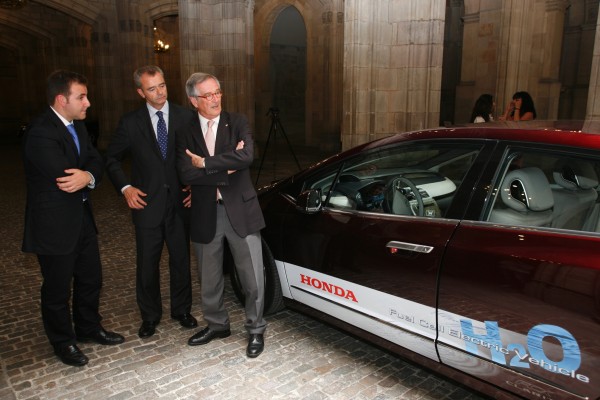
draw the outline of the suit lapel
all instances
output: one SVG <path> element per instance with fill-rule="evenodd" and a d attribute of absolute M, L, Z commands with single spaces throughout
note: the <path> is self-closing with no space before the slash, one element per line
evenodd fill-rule
<path fill-rule="evenodd" d="M 147 141 L 149 146 L 156 155 L 162 159 L 162 155 L 160 150 L 148 110 L 148 109 L 145 105 L 138 110 L 137 117 L 137 121 L 138 129 L 140 130 L 142 138 Z"/>
<path fill-rule="evenodd" d="M 219 154 L 219 153 L 223 152 L 224 147 L 228 142 L 230 133 L 229 124 L 230 123 L 228 113 L 222 112 L 218 127 L 215 145 L 215 154 Z"/>
<path fill-rule="evenodd" d="M 51 120 L 54 124 L 56 128 L 60 133 L 67 147 L 71 149 L 76 160 L 79 165 L 80 156 L 78 152 L 77 147 L 73 138 L 71 134 L 60 118 L 56 114 L 49 106 L 48 110 L 48 114 Z M 79 132 L 77 132 L 78 138 L 80 138 Z M 77 125 L 75 130 L 78 130 Z"/>
<path fill-rule="evenodd" d="M 190 126 L 190 133 L 191 137 L 197 148 L 201 150 L 202 154 L 198 154 L 198 155 L 206 157 L 209 155 L 208 149 L 204 137 L 203 132 L 200 125 L 200 121 L 197 114 L 191 119 Z"/>

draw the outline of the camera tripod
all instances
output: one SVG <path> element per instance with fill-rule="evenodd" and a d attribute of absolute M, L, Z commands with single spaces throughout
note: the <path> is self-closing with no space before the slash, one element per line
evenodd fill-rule
<path fill-rule="evenodd" d="M 272 121 L 267 139 L 256 178 L 255 185 L 257 184 L 260 176 L 269 145 L 272 134 L 273 136 L 275 145 L 276 145 L 278 128 L 280 129 L 282 135 L 286 141 L 289 149 L 294 159 L 299 170 L 301 169 L 300 165 L 282 125 L 279 118 L 279 108 L 271 107 L 268 111 L 266 115 L 271 117 Z M 276 151 L 273 165 L 274 171 L 276 170 L 277 158 L 277 153 Z"/>

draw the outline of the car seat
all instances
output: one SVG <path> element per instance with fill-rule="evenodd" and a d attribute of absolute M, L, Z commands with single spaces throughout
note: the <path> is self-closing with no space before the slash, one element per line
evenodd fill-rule
<path fill-rule="evenodd" d="M 554 211 L 553 220 L 551 226 L 556 228 L 582 230 L 588 216 L 592 210 L 598 197 L 596 189 L 598 185 L 598 177 L 591 163 L 582 160 L 566 159 L 561 159 L 556 163 L 553 174 L 554 182 L 559 186 L 552 189 L 554 200 Z"/>
<path fill-rule="evenodd" d="M 549 182 L 542 170 L 536 167 L 528 167 L 508 172 L 503 181 L 500 188 L 500 197 L 505 208 L 497 207 L 490 214 L 489 221 L 492 222 L 510 225 L 529 226 L 549 226 L 552 220 L 554 203 L 552 191 Z"/>

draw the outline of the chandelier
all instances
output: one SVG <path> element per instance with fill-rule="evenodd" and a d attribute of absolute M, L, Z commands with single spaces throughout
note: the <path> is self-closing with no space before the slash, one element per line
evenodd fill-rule
<path fill-rule="evenodd" d="M 27 2 L 27 0 L 0 0 L 0 8 L 9 9 L 18 9 L 23 7 Z"/>
<path fill-rule="evenodd" d="M 157 53 L 163 53 L 169 51 L 170 45 L 162 40 L 160 37 L 158 30 L 156 26 L 153 27 L 154 35 L 154 52 Z"/>

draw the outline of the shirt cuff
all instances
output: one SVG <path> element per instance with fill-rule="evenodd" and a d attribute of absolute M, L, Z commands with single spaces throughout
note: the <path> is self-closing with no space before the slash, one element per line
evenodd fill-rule
<path fill-rule="evenodd" d="M 87 186 L 88 188 L 93 189 L 95 188 L 95 177 L 88 171 L 86 171 L 90 177 L 90 181 Z"/>

